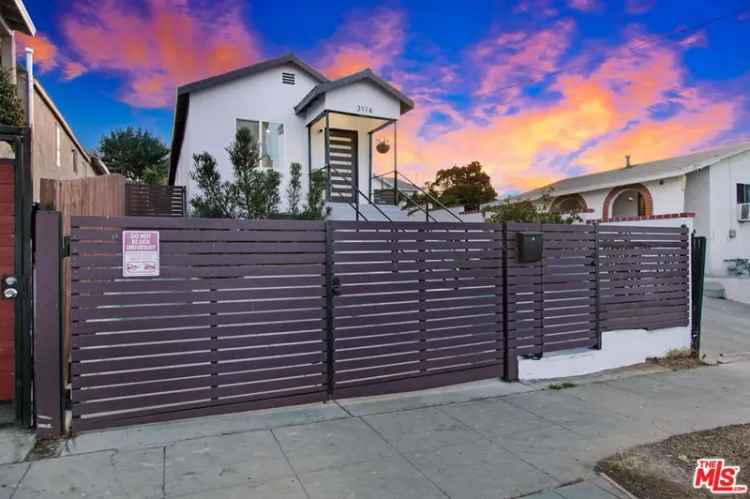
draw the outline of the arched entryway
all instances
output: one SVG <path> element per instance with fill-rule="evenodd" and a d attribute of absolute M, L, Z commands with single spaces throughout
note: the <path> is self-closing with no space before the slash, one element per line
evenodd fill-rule
<path fill-rule="evenodd" d="M 653 215 L 653 200 L 650 191 L 642 184 L 632 184 L 614 188 L 609 193 L 604 201 L 603 212 L 603 218 L 647 217 Z"/>

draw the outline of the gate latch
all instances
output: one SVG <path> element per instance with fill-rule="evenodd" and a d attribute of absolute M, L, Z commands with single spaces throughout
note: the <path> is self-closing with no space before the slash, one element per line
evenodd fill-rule
<path fill-rule="evenodd" d="M 15 299 L 18 295 L 18 277 L 11 275 L 4 277 L 2 281 L 2 297 L 5 299 Z"/>
<path fill-rule="evenodd" d="M 334 276 L 332 280 L 332 292 L 333 296 L 339 296 L 340 292 L 340 281 L 338 277 Z"/>

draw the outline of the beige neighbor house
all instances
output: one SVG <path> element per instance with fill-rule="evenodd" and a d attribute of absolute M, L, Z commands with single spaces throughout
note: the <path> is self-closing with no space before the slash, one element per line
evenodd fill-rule
<path fill-rule="evenodd" d="M 20 32 L 33 37 L 36 31 L 22 0 L 0 0 L 0 64 L 4 70 L 9 70 L 16 83 L 18 94 L 22 101 L 26 112 L 27 123 L 31 130 L 31 165 L 34 201 L 39 201 L 39 186 L 41 178 L 62 179 L 84 178 L 109 173 L 105 165 L 97 158 L 91 156 L 81 144 L 61 112 L 38 79 L 34 79 L 33 94 L 28 91 L 28 73 L 33 74 L 33 53 L 27 51 L 25 69 L 17 66 L 15 33 Z M 0 155 L 8 152 L 0 151 Z"/>
<path fill-rule="evenodd" d="M 643 163 L 632 162 L 627 157 L 623 167 L 598 173 L 567 178 L 520 195 L 519 199 L 539 199 L 546 191 L 553 197 L 552 208 L 566 211 L 573 210 L 580 212 L 585 221 L 648 223 L 653 220 L 692 217 L 696 235 L 706 237 L 708 242 L 706 269 L 709 275 L 726 277 L 729 273 L 729 259 L 750 258 L 750 141 L 681 156 Z"/>

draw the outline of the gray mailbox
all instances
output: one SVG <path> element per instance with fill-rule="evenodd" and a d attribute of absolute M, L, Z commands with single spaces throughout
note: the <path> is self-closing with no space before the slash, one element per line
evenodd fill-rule
<path fill-rule="evenodd" d="M 543 234 L 539 232 L 517 232 L 517 241 L 518 253 L 517 257 L 519 262 L 524 263 L 530 263 L 539 261 L 542 259 L 543 249 Z"/>

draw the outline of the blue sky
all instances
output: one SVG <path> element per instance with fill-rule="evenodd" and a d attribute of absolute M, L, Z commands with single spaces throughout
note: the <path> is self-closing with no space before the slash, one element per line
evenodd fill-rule
<path fill-rule="evenodd" d="M 169 143 L 176 85 L 292 51 L 334 78 L 370 66 L 414 98 L 418 106 L 402 119 L 399 156 L 405 170 L 423 182 L 439 168 L 481 160 L 499 190 L 510 192 L 532 187 L 563 176 L 618 167 L 626 153 L 639 162 L 750 137 L 747 91 L 750 78 L 750 5 L 747 1 L 569 0 L 536 0 L 463 2 L 244 2 L 237 0 L 112 0 L 26 1 L 39 33 L 35 40 L 19 40 L 35 47 L 42 81 L 86 147 L 94 148 L 101 136 L 113 128 L 132 126 L 149 129 Z"/>

